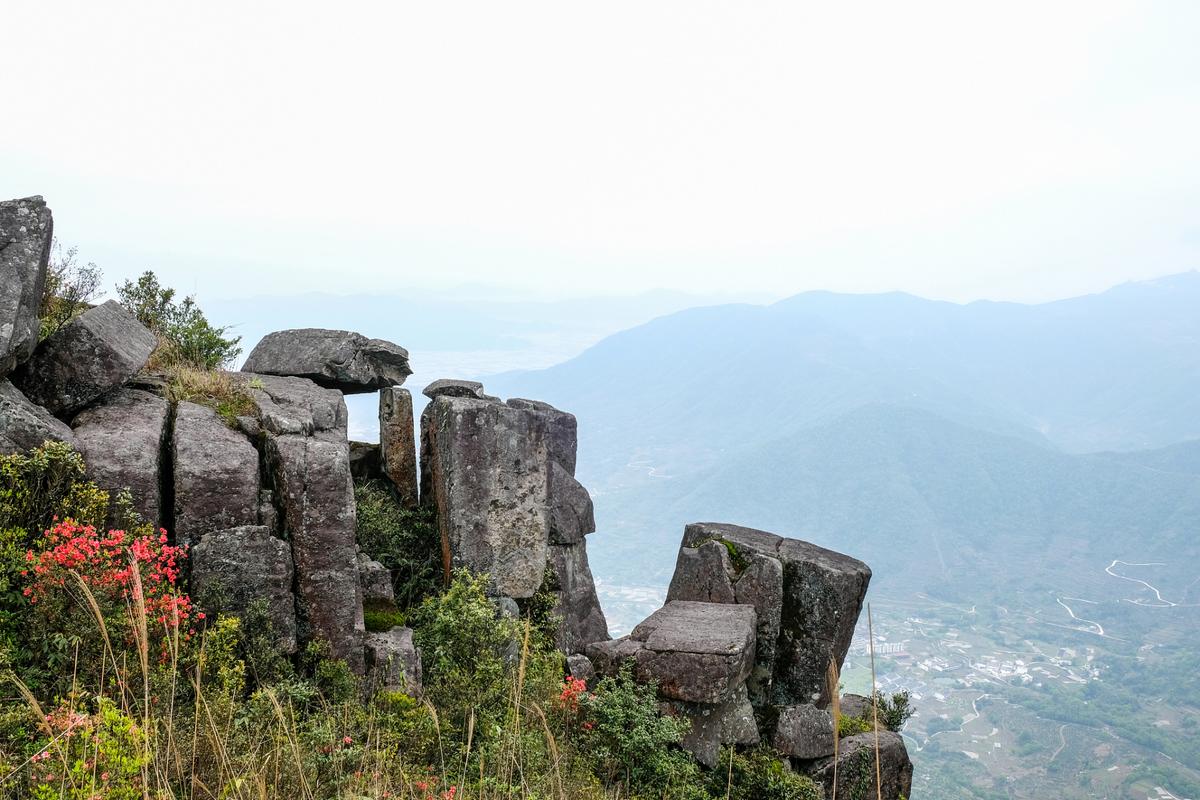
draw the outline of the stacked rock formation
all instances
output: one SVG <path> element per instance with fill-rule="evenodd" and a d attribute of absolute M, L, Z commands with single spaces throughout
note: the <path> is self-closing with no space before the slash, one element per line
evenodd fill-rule
<path fill-rule="evenodd" d="M 611 641 L 587 560 L 586 539 L 596 528 L 591 497 L 575 477 L 578 436 L 575 416 L 536 400 L 492 398 L 479 382 L 445 379 L 429 384 L 416 444 L 412 394 L 400 386 L 411 372 L 407 351 L 392 343 L 346 331 L 307 329 L 272 332 L 251 351 L 242 372 L 228 374 L 252 400 L 252 410 L 232 423 L 204 405 L 164 400 L 140 375 L 157 344 L 156 337 L 114 301 L 93 307 L 39 343 L 39 311 L 51 242 L 52 216 L 36 196 L 0 204 L 0 453 L 22 452 L 50 440 L 67 441 L 83 453 L 92 479 L 106 489 L 128 489 L 137 511 L 191 549 L 191 591 L 202 601 L 210 595 L 235 612 L 262 601 L 284 653 L 318 639 L 376 686 L 421 692 L 421 662 L 409 628 L 367 633 L 363 603 L 392 603 L 392 574 L 356 547 L 354 478 L 387 481 L 404 507 L 434 510 L 446 581 L 459 566 L 487 576 L 496 608 L 519 611 L 540 593 L 554 593 L 558 643 L 571 674 L 587 679 L 616 673 L 627 663 L 638 680 L 656 683 L 664 711 L 692 722 L 684 744 L 701 762 L 714 766 L 722 745 L 770 744 L 799 769 L 846 797 L 863 795 L 862 775 L 874 772 L 875 735 L 862 734 L 841 740 L 835 763 L 828 668 L 844 662 L 872 573 L 856 559 L 798 540 L 733 525 L 696 522 L 685 529 L 666 603 L 626 636 Z M 344 394 L 379 391 L 380 445 L 348 442 Z M 901 737 L 888 731 L 878 734 L 885 798 L 908 796 L 913 771 Z"/>

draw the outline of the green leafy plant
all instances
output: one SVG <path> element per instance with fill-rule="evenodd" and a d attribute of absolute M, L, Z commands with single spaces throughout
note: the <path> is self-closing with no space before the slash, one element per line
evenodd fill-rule
<path fill-rule="evenodd" d="M 77 258 L 78 248 L 73 247 L 63 250 L 60 242 L 54 241 L 52 248 L 52 254 L 48 264 L 39 311 L 41 340 L 51 336 L 90 307 L 92 301 L 101 297 L 102 270 L 93 263 L 79 264 Z"/>
<path fill-rule="evenodd" d="M 442 588 L 439 538 L 431 508 L 410 511 L 400 506 L 388 486 L 379 481 L 368 481 L 355 486 L 357 541 L 362 550 L 388 568 L 392 575 L 396 604 L 401 610 L 413 607 Z"/>
<path fill-rule="evenodd" d="M 820 800 L 823 791 L 808 777 L 794 773 L 784 767 L 784 759 L 780 754 L 767 747 L 759 747 L 744 753 L 734 752 L 727 748 L 723 749 L 719 763 L 728 766 L 727 770 L 715 769 L 709 776 L 709 788 L 713 797 L 727 797 L 731 800 Z"/>
<path fill-rule="evenodd" d="M 229 328 L 212 326 L 191 295 L 177 301 L 175 290 L 161 285 L 153 271 L 146 271 L 135 281 L 127 280 L 116 289 L 120 303 L 160 338 L 160 346 L 152 360 L 158 366 L 185 365 L 204 370 L 213 370 L 228 364 L 240 354 L 240 336 L 228 337 Z"/>

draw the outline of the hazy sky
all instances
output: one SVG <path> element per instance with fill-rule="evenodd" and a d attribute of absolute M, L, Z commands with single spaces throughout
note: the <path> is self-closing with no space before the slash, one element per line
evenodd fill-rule
<path fill-rule="evenodd" d="M 807 3 L 659 2 L 306 3 L 9 3 L 3 11 L 0 64 L 7 86 L 0 128 L 0 196 L 46 195 L 60 236 L 116 279 L 153 266 L 172 284 L 207 297 L 320 290 L 342 293 L 473 282 L 562 295 L 669 287 L 708 291 L 907 290 L 933 297 L 1045 299 L 1200 266 L 1200 2 Z"/>

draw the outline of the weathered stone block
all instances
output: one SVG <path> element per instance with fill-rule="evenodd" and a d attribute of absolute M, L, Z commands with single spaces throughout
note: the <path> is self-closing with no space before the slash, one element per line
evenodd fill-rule
<path fill-rule="evenodd" d="M 221 596 L 227 609 L 242 613 L 253 600 L 264 599 L 281 650 L 290 654 L 296 650 L 297 632 L 293 592 L 293 566 L 290 549 L 287 543 L 272 536 L 265 526 L 246 526 L 208 533 L 191 551 L 192 593 L 200 599 L 216 594 Z"/>
<path fill-rule="evenodd" d="M 172 446 L 174 476 L 175 538 L 178 543 L 194 545 L 208 532 L 258 524 L 259 480 L 259 453 L 243 434 L 228 427 L 212 409 L 190 402 L 180 402 L 176 408 Z"/>
<path fill-rule="evenodd" d="M 411 393 L 407 390 L 399 387 L 385 387 L 379 393 L 379 424 L 381 468 L 394 487 L 402 506 L 411 510 L 417 508 L 419 499 L 418 490 L 419 479 L 417 463 L 413 405 Z"/>
<path fill-rule="evenodd" d="M 131 389 L 121 389 L 107 395 L 100 402 L 77 415 L 73 422 L 76 449 L 84 456 L 89 477 L 101 488 L 112 490 L 129 489 L 135 508 L 146 521 L 156 525 L 162 524 L 161 491 L 161 460 L 168 424 L 169 406 L 166 400 L 148 392 Z"/>
<path fill-rule="evenodd" d="M 838 747 L 836 797 L 877 797 L 875 742 L 874 733 L 863 733 L 840 740 Z M 911 796 L 913 768 L 901 736 L 891 731 L 880 731 L 879 736 L 879 750 L 880 796 L 886 800 L 897 800 Z M 834 758 L 828 757 L 805 766 L 808 774 L 823 785 L 826 797 L 834 793 Z"/>
<path fill-rule="evenodd" d="M 755 745 L 760 739 L 753 710 L 744 685 L 736 688 L 727 700 L 717 705 L 712 705 L 678 702 L 664 703 L 664 712 L 670 715 L 683 717 L 689 720 L 691 727 L 681 742 L 681 746 L 693 754 L 699 762 L 710 768 L 716 767 L 721 745 Z"/>
<path fill-rule="evenodd" d="M 145 366 L 157 343 L 157 338 L 118 303 L 110 300 L 88 310 L 38 345 L 31 358 L 14 372 L 12 380 L 30 399 L 61 418 L 67 418 L 106 393 L 122 385 Z"/>
<path fill-rule="evenodd" d="M 422 692 L 422 669 L 420 653 L 413 643 L 413 633 L 410 628 L 396 627 L 387 632 L 367 634 L 365 638 L 365 660 L 371 684 L 376 688 L 405 692 L 411 696 L 420 696 Z"/>
<path fill-rule="evenodd" d="M 545 420 L 547 432 L 547 446 L 551 459 L 559 463 L 570 475 L 574 476 L 576 471 L 578 434 L 577 418 L 571 413 L 562 411 L 547 403 L 539 401 L 519 398 L 513 398 L 506 401 L 509 406 L 537 414 Z"/>
<path fill-rule="evenodd" d="M 813 759 L 831 756 L 834 751 L 834 731 L 832 715 L 827 711 L 806 704 L 779 708 L 772 743 L 773 747 L 783 754 L 801 759 Z"/>
<path fill-rule="evenodd" d="M 372 601 L 394 603 L 394 590 L 391 573 L 383 564 L 372 559 L 364 553 L 358 553 L 357 559 L 359 582 L 364 603 Z"/>
<path fill-rule="evenodd" d="M 381 339 L 370 339 L 360 334 L 348 331 L 309 328 L 280 331 L 266 335 L 249 354 L 243 368 L 246 372 L 305 378 L 320 386 L 348 393 L 364 393 L 403 383 L 411 372 L 406 349 Z"/>
<path fill-rule="evenodd" d="M 39 195 L 26 198 L 0 202 L 0 377 L 7 375 L 15 366 L 31 357 L 38 342 L 40 327 L 38 315 L 44 289 L 46 272 L 52 243 L 53 223 L 51 211 Z"/>
<path fill-rule="evenodd" d="M 550 540 L 553 544 L 570 545 L 582 543 L 586 535 L 595 531 L 594 507 L 589 493 L 565 468 L 556 461 L 551 461 L 549 465 L 549 528 Z"/>
<path fill-rule="evenodd" d="M 588 563 L 585 543 L 574 545 L 554 545 L 550 547 L 550 561 L 555 577 L 555 593 L 557 600 L 554 613 L 561 618 L 556 643 L 560 650 L 567 654 L 582 653 L 590 643 L 609 639 L 606 620 L 601 609 Z"/>
<path fill-rule="evenodd" d="M 43 408 L 31 402 L 14 386 L 6 379 L 0 378 L 0 454 L 11 454 L 39 447 L 47 440 L 58 441 L 74 444 L 74 435 L 68 427 Z"/>

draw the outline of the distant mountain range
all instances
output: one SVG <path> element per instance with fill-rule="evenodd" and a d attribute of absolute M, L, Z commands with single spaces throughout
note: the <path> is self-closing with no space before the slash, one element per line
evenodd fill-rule
<path fill-rule="evenodd" d="M 984 302 L 958 305 L 898 294 L 870 295 L 804 294 L 770 305 L 727 305 L 685 310 L 608 337 L 577 357 L 549 369 L 490 376 L 486 385 L 493 394 L 542 398 L 578 414 L 580 421 L 580 474 L 595 495 L 601 539 L 590 550 L 594 570 L 607 587 L 665 585 L 684 522 L 702 519 L 736 522 L 796 535 L 858 555 L 877 569 L 877 587 L 943 593 L 1007 591 L 1052 576 L 1063 591 L 1097 577 L 1112 560 L 1164 560 L 1180 566 L 1163 584 L 1183 586 L 1200 548 L 1200 441 L 1200 395 L 1200 272 L 1115 287 L 1101 294 L 1038 305 Z"/>

